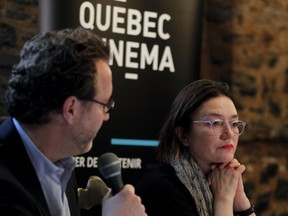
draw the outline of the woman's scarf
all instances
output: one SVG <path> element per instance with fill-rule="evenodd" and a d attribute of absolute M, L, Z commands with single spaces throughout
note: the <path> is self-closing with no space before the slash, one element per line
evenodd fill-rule
<path fill-rule="evenodd" d="M 183 157 L 176 161 L 171 164 L 175 169 L 176 175 L 189 191 L 193 198 L 196 204 L 197 211 L 199 216 L 213 216 L 213 196 L 210 190 L 208 183 L 204 174 L 196 162 L 190 154 L 190 153 L 186 152 Z"/>

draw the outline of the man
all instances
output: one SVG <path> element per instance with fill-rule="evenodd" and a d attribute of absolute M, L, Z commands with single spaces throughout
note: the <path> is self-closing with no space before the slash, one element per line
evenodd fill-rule
<path fill-rule="evenodd" d="M 104 121 L 109 121 L 109 112 L 114 106 L 114 102 L 111 98 L 112 92 L 112 75 L 108 62 L 110 51 L 108 47 L 98 36 L 87 30 L 77 28 L 39 34 L 26 43 L 21 52 L 19 63 L 13 67 L 6 95 L 6 104 L 11 117 L 0 126 L 0 207 L 1 216 L 5 211 L 10 216 L 19 215 L 40 216 L 44 215 L 59 216 L 80 215 L 77 199 L 75 176 L 74 172 L 75 162 L 73 156 L 85 153 L 91 149 L 93 141 Z M 103 199 L 102 215 L 147 215 L 139 197 L 135 195 L 133 186 L 127 184 L 115 197 L 110 194 Z"/>

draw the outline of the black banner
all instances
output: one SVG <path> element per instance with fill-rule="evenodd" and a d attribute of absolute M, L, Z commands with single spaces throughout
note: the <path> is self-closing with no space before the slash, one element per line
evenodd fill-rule
<path fill-rule="evenodd" d="M 39 28 L 41 32 L 58 29 L 81 26 L 96 32 L 109 42 L 113 55 L 110 62 L 113 75 L 113 83 L 114 87 L 113 96 L 116 102 L 116 109 L 112 111 L 109 122 L 105 123 L 94 142 L 94 146 L 89 153 L 76 157 L 79 186 L 85 187 L 90 175 L 100 175 L 97 169 L 99 156 L 106 152 L 114 152 L 121 159 L 123 182 L 134 184 L 144 171 L 155 168 L 154 152 L 162 123 L 175 96 L 184 86 L 193 80 L 197 79 L 200 66 L 200 57 L 202 22 L 204 6 L 202 0 L 184 0 L 176 1 L 154 0 L 96 0 L 92 1 L 74 0 L 40 0 L 40 17 Z"/>

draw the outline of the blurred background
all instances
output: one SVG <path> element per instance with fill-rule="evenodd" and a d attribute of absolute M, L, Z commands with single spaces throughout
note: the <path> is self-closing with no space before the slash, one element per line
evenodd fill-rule
<path fill-rule="evenodd" d="M 224 81 L 228 82 L 237 101 L 237 106 L 240 118 L 248 123 L 245 133 L 241 136 L 237 154 L 237 159 L 247 166 L 244 176 L 245 185 L 247 193 L 255 205 L 257 215 L 270 216 L 288 216 L 288 74 L 288 0 L 205 0 L 205 10 L 203 20 L 201 47 L 201 68 L 199 72 L 199 78 L 206 78 Z M 3 102 L 3 98 L 12 65 L 18 61 L 20 50 L 26 40 L 38 33 L 38 0 L 0 0 L 0 122 L 8 116 Z"/>

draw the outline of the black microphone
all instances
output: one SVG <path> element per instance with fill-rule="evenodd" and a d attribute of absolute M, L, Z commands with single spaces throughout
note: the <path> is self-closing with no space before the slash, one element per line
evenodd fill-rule
<path fill-rule="evenodd" d="M 87 210 L 91 208 L 95 205 L 100 205 L 102 202 L 102 200 L 109 190 L 109 189 L 105 183 L 104 183 L 100 177 L 96 176 L 91 176 L 88 181 L 85 189 L 79 188 L 78 189 L 78 200 L 79 208 L 82 209 L 87 209 Z"/>
<path fill-rule="evenodd" d="M 99 170 L 104 177 L 108 182 L 108 183 L 112 190 L 112 194 L 114 195 L 120 191 L 123 187 L 123 183 L 121 173 L 121 162 L 117 156 L 113 153 L 104 153 L 99 159 Z"/>

